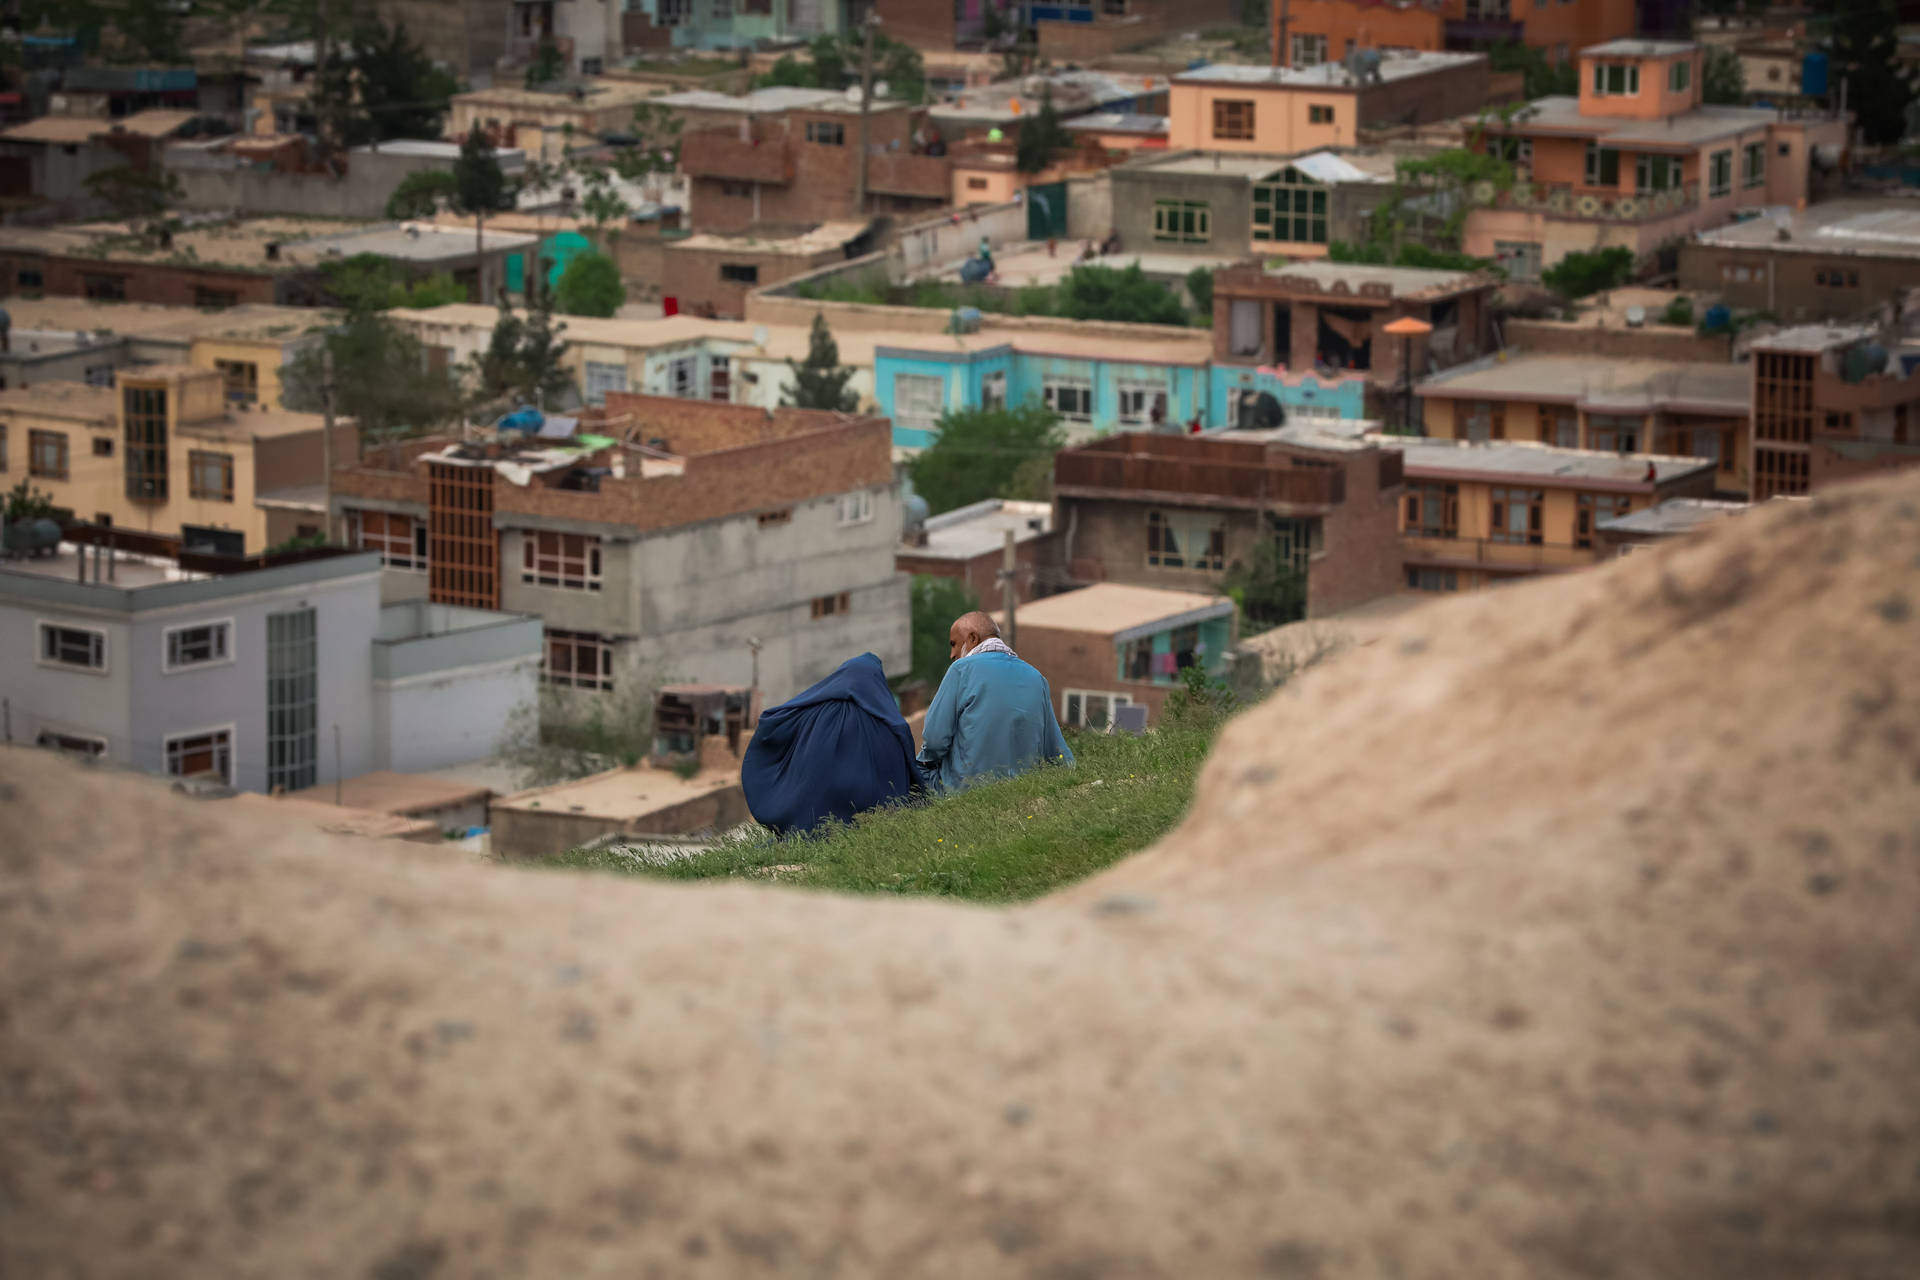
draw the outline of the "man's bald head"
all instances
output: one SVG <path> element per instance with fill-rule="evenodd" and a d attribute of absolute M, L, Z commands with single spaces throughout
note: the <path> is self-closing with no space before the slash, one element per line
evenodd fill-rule
<path fill-rule="evenodd" d="M 963 615 L 955 621 L 950 629 L 950 658 L 957 660 L 984 640 L 999 636 L 1000 632 L 997 624 L 989 614 L 976 610 Z"/>

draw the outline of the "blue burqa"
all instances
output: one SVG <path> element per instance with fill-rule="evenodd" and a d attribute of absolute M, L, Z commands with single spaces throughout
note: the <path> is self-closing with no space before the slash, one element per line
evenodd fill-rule
<path fill-rule="evenodd" d="M 920 791 L 923 778 L 915 762 L 912 736 L 887 685 L 881 661 L 869 652 L 844 662 L 835 672 L 787 702 L 762 712 L 742 763 L 742 787 L 753 818 L 778 834 L 809 831 L 828 819 L 847 821 L 859 813 Z"/>

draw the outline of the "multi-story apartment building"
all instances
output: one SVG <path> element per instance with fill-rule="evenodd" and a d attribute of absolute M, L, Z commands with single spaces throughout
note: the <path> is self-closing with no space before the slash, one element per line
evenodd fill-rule
<path fill-rule="evenodd" d="M 1060 3 L 1022 4 L 991 0 L 874 0 L 873 6 L 887 34 L 925 50 L 950 50 L 959 45 L 978 45 L 985 37 L 989 9 L 998 10 L 1004 31 L 1012 32 L 1024 24 L 1031 28 L 1040 58 L 1055 61 L 1084 61 L 1154 43 L 1178 32 L 1230 24 L 1238 21 L 1238 12 L 1231 0 L 1187 0 L 1066 0 Z"/>
<path fill-rule="evenodd" d="M 12 322 L 10 339 L 0 346 L 0 390 L 28 387 L 50 382 L 82 382 L 95 386 L 111 386 L 118 370 L 147 365 L 190 365 L 219 371 L 228 378 L 227 397 L 232 406 L 282 407 L 281 371 L 298 354 L 319 341 L 312 311 L 300 308 L 246 305 L 216 311 L 126 303 L 107 308 L 71 297 L 31 298 L 11 297 L 4 304 Z"/>
<path fill-rule="evenodd" d="M 721 50 L 750 49 L 772 43 L 806 39 L 843 30 L 849 7 L 832 0 L 625 0 L 627 44 L 632 47 Z"/>
<path fill-rule="evenodd" d="M 886 419 L 807 410 L 762 408 L 612 392 L 604 410 L 586 414 L 578 435 L 527 439 L 508 432 L 485 442 L 425 439 L 335 473 L 334 502 L 355 545 L 382 553 L 386 597 L 539 615 L 547 623 L 546 679 L 553 684 L 589 691 L 684 680 L 761 688 L 769 700 L 781 700 L 829 673 L 849 655 L 872 650 L 894 672 L 909 663 L 907 579 L 893 567 L 902 521 Z"/>
<path fill-rule="evenodd" d="M 1371 69 L 1355 74 L 1338 62 L 1296 68 L 1217 63 L 1175 75 L 1169 93 L 1169 146 L 1178 148 L 1284 156 L 1326 148 L 1355 146 L 1367 126 L 1414 125 L 1442 121 L 1476 112 L 1489 101 L 1489 70 L 1487 54 L 1386 50 Z"/>
<path fill-rule="evenodd" d="M 1852 320 L 1885 303 L 1904 302 L 1909 291 L 1920 288 L 1920 212 L 1910 198 L 1890 195 L 1876 198 L 1824 200 L 1793 212 L 1782 210 L 1702 232 L 1679 248 L 1679 285 L 1684 289 L 1711 294 L 1730 306 L 1766 311 L 1788 321 Z"/>
<path fill-rule="evenodd" d="M 1751 470 L 1753 500 L 1810 493 L 1851 477 L 1920 465 L 1920 344 L 1900 341 L 1870 325 L 1831 326 L 1811 325 L 1786 329 L 1754 342 L 1751 351 L 1753 421 Z"/>
<path fill-rule="evenodd" d="M 1738 209 L 1800 205 L 1808 196 L 1811 152 L 1817 147 L 1845 147 L 1846 121 L 1824 115 L 1793 116 L 1765 109 L 1703 104 L 1703 50 L 1692 42 L 1614 40 L 1580 51 L 1578 97 L 1543 97 L 1509 121 L 1478 121 L 1472 127 L 1489 151 L 1512 158 L 1520 177 L 1509 189 L 1476 192 L 1484 203 L 1468 213 L 1461 245 L 1470 254 L 1498 259 L 1515 279 L 1532 279 L 1570 252 L 1625 247 L 1644 258 L 1658 247 L 1731 220 Z"/>
<path fill-rule="evenodd" d="M 1265 431 L 1212 432 L 1197 436 L 1126 433 L 1061 451 L 1054 462 L 1055 527 L 1066 578 L 1082 583 L 1113 582 L 1186 591 L 1212 591 L 1231 568 L 1250 563 L 1256 544 L 1267 539 L 1304 578 L 1306 616 L 1334 613 L 1397 589 L 1400 577 L 1394 542 L 1396 513 L 1402 492 L 1402 458 L 1397 444 L 1351 432 L 1322 431 L 1317 425 Z"/>
<path fill-rule="evenodd" d="M 50 496 L 55 506 L 96 524 L 187 539 L 194 547 L 214 547 L 230 554 L 254 554 L 294 536 L 321 532 L 323 506 L 313 491 L 325 480 L 322 417 L 270 408 L 242 396 L 258 393 L 257 366 L 230 361 L 225 367 L 157 366 L 121 369 L 113 387 L 51 382 L 0 393 L 0 478 L 23 479 Z M 350 421 L 335 424 L 335 455 L 344 461 L 357 455 L 356 431 Z"/>
<path fill-rule="evenodd" d="M 379 559 L 329 547 L 279 556 L 232 557 L 196 554 L 172 540 L 76 524 L 58 556 L 0 561 L 0 682 L 13 738 L 179 778 L 211 774 L 242 791 L 296 790 L 376 770 L 426 770 L 490 756 L 510 712 L 533 699 L 540 649 L 540 621 L 482 610 L 380 602 Z"/>
<path fill-rule="evenodd" d="M 1307 67 L 1341 59 L 1354 50 L 1388 47 L 1422 50 L 1471 49 L 1502 43 L 1519 43 L 1541 51 L 1554 63 L 1566 64 L 1574 52 L 1592 44 L 1632 35 L 1636 29 L 1636 0 L 1430 0 L 1426 3 L 1392 6 L 1366 0 L 1291 0 L 1271 7 L 1275 65 Z"/>
<path fill-rule="evenodd" d="M 1404 449 L 1406 486 L 1399 517 L 1404 584 L 1409 590 L 1442 592 L 1473 589 L 1526 576 L 1585 567 L 1602 558 L 1605 550 L 1595 532 L 1599 523 L 1678 497 L 1708 498 L 1713 491 L 1717 464 L 1711 460 L 1597 452 L 1537 443 L 1392 438 Z"/>

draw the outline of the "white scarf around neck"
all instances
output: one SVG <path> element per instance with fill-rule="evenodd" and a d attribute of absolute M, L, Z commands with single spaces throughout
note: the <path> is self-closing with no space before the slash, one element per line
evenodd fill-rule
<path fill-rule="evenodd" d="M 1010 656 L 1017 657 L 1013 649 L 1008 646 L 1000 637 L 991 637 L 974 646 L 963 656 L 969 657 L 992 652 L 1004 653 Z"/>

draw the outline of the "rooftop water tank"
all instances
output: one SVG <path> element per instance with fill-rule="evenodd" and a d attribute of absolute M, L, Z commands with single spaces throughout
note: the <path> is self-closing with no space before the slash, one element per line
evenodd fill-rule
<path fill-rule="evenodd" d="M 964 334 L 977 333 L 981 328 L 982 314 L 979 308 L 971 307 L 961 307 L 954 311 L 952 319 L 952 332 Z"/>
<path fill-rule="evenodd" d="M 1828 54 L 1824 51 L 1817 50 L 1806 53 L 1802 64 L 1800 93 L 1810 96 L 1825 96 L 1828 92 Z"/>
<path fill-rule="evenodd" d="M 1702 327 L 1705 332 L 1712 333 L 1724 332 L 1730 328 L 1731 316 L 1729 308 L 1723 304 L 1715 304 L 1707 309 L 1704 316 Z"/>

